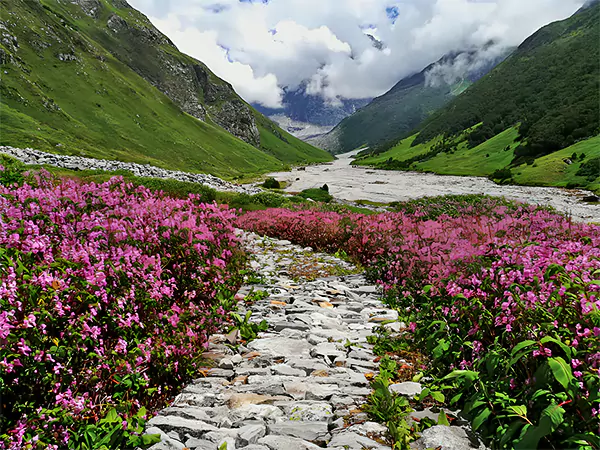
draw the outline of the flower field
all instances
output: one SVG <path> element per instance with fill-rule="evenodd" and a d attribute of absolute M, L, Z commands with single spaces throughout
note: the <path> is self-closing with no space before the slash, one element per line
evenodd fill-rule
<path fill-rule="evenodd" d="M 429 372 L 436 380 L 423 396 L 432 393 L 432 401 L 461 407 L 474 426 L 495 447 L 508 449 L 563 448 L 600 449 L 600 233 L 599 226 L 572 223 L 564 217 L 548 210 L 489 199 L 472 203 L 440 199 L 414 205 L 402 212 L 367 215 L 310 210 L 275 209 L 246 214 L 238 220 L 242 228 L 331 252 L 342 250 L 366 266 L 370 276 L 384 287 L 390 303 L 399 310 L 410 331 L 404 338 L 431 358 Z"/>
<path fill-rule="evenodd" d="M 215 204 L 205 204 L 194 194 L 185 199 L 174 199 L 125 183 L 119 177 L 102 184 L 83 184 L 72 181 L 57 182 L 42 173 L 30 184 L 0 186 L 0 419 L 0 448 L 129 448 L 151 444 L 152 438 L 140 438 L 147 408 L 155 410 L 194 373 L 209 335 L 219 327 L 225 315 L 221 302 L 230 298 L 241 283 L 241 270 L 247 261 L 233 229 L 234 213 Z"/>

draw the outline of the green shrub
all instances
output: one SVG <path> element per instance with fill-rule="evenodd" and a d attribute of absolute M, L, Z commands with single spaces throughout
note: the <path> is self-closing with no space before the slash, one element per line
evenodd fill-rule
<path fill-rule="evenodd" d="M 287 198 L 279 194 L 274 193 L 270 192 L 262 192 L 252 196 L 252 203 L 262 205 L 266 207 L 273 208 L 280 207 L 286 203 L 287 203 Z"/>
<path fill-rule="evenodd" d="M 280 182 L 275 179 L 271 177 L 266 179 L 262 186 L 267 189 L 279 189 L 282 187 L 281 186 Z"/>
<path fill-rule="evenodd" d="M 575 175 L 585 177 L 589 181 L 593 181 L 600 176 L 600 157 L 598 158 L 594 158 L 582 164 L 577 173 Z"/>
<path fill-rule="evenodd" d="M 0 185 L 6 186 L 15 184 L 21 185 L 24 180 L 25 165 L 20 161 L 10 156 L 4 154 L 0 154 Z"/>
<path fill-rule="evenodd" d="M 331 202 L 334 198 L 329 193 L 321 189 L 306 189 L 299 194 L 299 196 L 306 199 L 310 199 L 316 201 L 327 203 Z"/>
<path fill-rule="evenodd" d="M 499 169 L 492 173 L 489 178 L 493 181 L 500 181 L 500 182 L 504 181 L 511 180 L 513 176 L 511 170 L 507 168 L 502 168 L 504 169 Z"/>

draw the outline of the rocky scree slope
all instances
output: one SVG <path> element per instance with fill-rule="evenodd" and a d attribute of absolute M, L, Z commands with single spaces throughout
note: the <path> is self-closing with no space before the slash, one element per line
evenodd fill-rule
<path fill-rule="evenodd" d="M 254 254 L 253 268 L 264 278 L 264 284 L 243 287 L 238 293 L 240 316 L 252 310 L 251 323 L 266 320 L 270 329 L 249 343 L 242 343 L 238 332 L 212 336 L 206 357 L 215 361 L 215 367 L 207 371 L 205 377 L 197 379 L 175 398 L 171 405 L 149 421 L 146 433 L 160 435 L 163 440 L 150 450 L 184 449 L 201 450 L 316 450 L 324 447 L 342 450 L 392 450 L 386 443 L 386 427 L 371 420 L 361 409 L 371 391 L 366 375 L 377 370 L 374 353 L 366 338 L 382 323 L 394 332 L 400 332 L 404 325 L 398 322 L 398 313 L 383 305 L 376 286 L 369 285 L 351 264 L 332 256 L 316 253 L 283 240 L 276 240 L 248 233 L 244 236 L 248 250 Z M 416 450 L 440 447 L 444 450 L 485 450 L 466 426 L 435 426 L 423 432 L 422 437 L 410 446 Z M 398 395 L 413 396 L 421 391 L 420 383 L 407 382 L 390 385 L 390 390 Z M 255 290 L 267 290 L 268 296 L 249 305 L 243 300 Z M 428 409 L 411 414 L 417 419 L 425 417 L 436 418 L 437 414 Z M 322 278 L 313 279 L 302 276 L 302 271 L 313 272 L 317 266 Z M 339 271 L 347 273 L 340 276 L 326 276 Z"/>
<path fill-rule="evenodd" d="M 0 155 L 5 154 L 13 157 L 26 164 L 35 165 L 48 165 L 71 170 L 100 170 L 108 172 L 112 172 L 125 170 L 137 177 L 167 179 L 173 179 L 179 181 L 202 184 L 218 191 L 245 193 L 251 195 L 262 192 L 261 188 L 245 185 L 238 185 L 221 179 L 209 174 L 200 174 L 168 170 L 150 165 L 144 165 L 133 163 L 126 163 L 118 161 L 88 158 L 83 157 L 54 154 L 42 152 L 32 149 L 18 149 L 4 146 L 0 146 Z"/>
<path fill-rule="evenodd" d="M 140 13 L 123 0 L 75 0 L 71 2 L 55 0 L 2 0 L 0 11 L 0 59 L 2 74 L 2 144 L 21 147 L 32 146 L 46 150 L 75 151 L 81 147 L 88 156 L 107 156 L 133 160 L 155 159 L 172 168 L 191 168 L 213 173 L 266 171 L 286 163 L 297 163 L 329 160 L 328 155 L 296 139 L 262 116 L 239 97 L 229 84 L 215 76 L 204 64 L 182 53 Z"/>

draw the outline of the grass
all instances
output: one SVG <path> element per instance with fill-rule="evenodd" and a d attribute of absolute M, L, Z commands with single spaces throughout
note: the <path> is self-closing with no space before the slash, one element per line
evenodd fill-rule
<path fill-rule="evenodd" d="M 600 157 L 600 135 L 580 142 L 562 150 L 537 159 L 533 165 L 523 165 L 513 169 L 514 177 L 515 181 L 521 184 L 533 184 L 564 187 L 573 185 L 586 186 L 589 190 L 600 191 L 600 167 L 596 180 L 589 182 L 583 177 L 578 177 L 576 174 L 583 163 L 593 158 Z M 570 159 L 574 152 L 581 156 L 582 152 L 586 157 L 583 161 L 579 159 L 572 164 L 568 165 L 565 160 Z"/>
<path fill-rule="evenodd" d="M 515 125 L 473 148 L 468 148 L 466 139 L 469 132 L 462 133 L 457 140 L 457 150 L 450 152 L 441 152 L 429 159 L 411 164 L 410 170 L 431 172 L 444 175 L 471 176 L 489 177 L 497 170 L 509 167 L 514 158 L 514 150 L 517 145 L 518 129 Z M 525 164 L 512 168 L 513 180 L 516 184 L 527 185 L 565 187 L 582 187 L 596 192 L 600 191 L 600 167 L 597 179 L 591 181 L 576 174 L 582 165 L 594 158 L 600 157 L 600 136 L 595 136 L 561 150 L 536 159 L 532 165 Z M 413 135 L 394 147 L 381 154 L 356 159 L 354 164 L 379 166 L 383 168 L 390 159 L 401 161 L 424 155 L 442 138 L 438 137 L 430 142 L 411 146 L 418 135 Z M 564 161 L 571 158 L 574 153 L 586 155 L 584 159 L 578 159 L 569 165 Z"/>
<path fill-rule="evenodd" d="M 416 134 L 403 140 L 398 144 L 385 152 L 378 155 L 371 156 L 363 159 L 358 159 L 352 164 L 370 166 L 385 162 L 390 159 L 406 160 L 424 153 L 428 152 L 437 141 L 431 141 L 424 144 L 420 144 L 413 147 L 411 145 L 418 135 Z"/>
<path fill-rule="evenodd" d="M 174 54 L 178 60 L 204 68 L 200 63 L 180 53 L 173 47 L 139 43 L 141 56 L 132 62 L 138 42 L 134 39 L 119 39 L 109 35 L 104 26 L 109 12 L 115 12 L 127 19 L 132 28 L 139 29 L 149 26 L 136 11 L 132 17 L 103 0 L 102 17 L 97 21 L 84 15 L 79 6 L 48 1 L 24 4 L 16 0 L 1 0 L 0 19 L 18 39 L 19 47 L 14 54 L 19 64 L 2 64 L 0 122 L 0 145 L 34 148 L 51 152 L 151 164 L 165 168 L 208 173 L 227 178 L 254 175 L 283 169 L 286 164 L 331 160 L 331 155 L 302 142 L 280 129 L 246 105 L 256 117 L 261 137 L 260 149 L 238 139 L 210 121 L 203 122 L 185 113 L 181 109 L 140 74 L 165 79 L 170 75 L 157 55 Z M 205 69 L 213 86 L 227 87 L 225 83 Z M 75 55 L 76 61 L 62 61 L 57 58 L 58 53 Z M 232 90 L 228 90 L 227 99 L 240 100 Z M 1 43 L 0 48 L 10 54 L 10 50 Z M 143 64 L 132 69 L 134 63 Z"/>
<path fill-rule="evenodd" d="M 469 148 L 463 143 L 456 152 L 451 154 L 445 153 L 441 153 L 429 160 L 424 162 L 415 164 L 415 168 L 426 171 L 430 171 L 441 174 L 454 175 L 489 176 L 496 170 L 503 168 L 509 165 L 514 156 L 513 151 L 517 144 L 515 141 L 518 135 L 518 131 L 516 127 L 512 127 L 481 144 L 473 148 Z"/>

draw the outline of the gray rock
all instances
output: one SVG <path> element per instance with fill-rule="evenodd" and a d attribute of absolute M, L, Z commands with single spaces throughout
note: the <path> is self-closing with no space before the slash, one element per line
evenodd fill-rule
<path fill-rule="evenodd" d="M 188 419 L 176 416 L 169 416 L 157 415 L 148 422 L 151 426 L 157 427 L 166 432 L 174 430 L 183 433 L 187 433 L 194 437 L 202 437 L 203 434 L 209 431 L 216 431 L 217 427 L 201 421 Z"/>
<path fill-rule="evenodd" d="M 248 344 L 249 349 L 270 355 L 274 357 L 283 357 L 308 356 L 311 346 L 308 342 L 301 340 L 297 340 L 285 338 L 276 338 L 271 338 L 256 340 Z"/>
<path fill-rule="evenodd" d="M 325 442 L 329 441 L 331 437 L 328 432 L 328 424 L 323 422 L 310 422 L 289 421 L 285 422 L 281 422 L 269 425 L 268 428 L 269 434 L 276 435 L 282 435 L 295 437 L 303 439 L 307 441 L 316 442 Z"/>
<path fill-rule="evenodd" d="M 239 433 L 237 437 L 236 446 L 241 447 L 246 446 L 252 444 L 256 444 L 260 438 L 264 437 L 266 433 L 266 427 L 263 425 L 249 425 L 243 427 L 239 429 Z"/>
<path fill-rule="evenodd" d="M 277 436 L 269 435 L 259 440 L 259 444 L 265 445 L 270 450 L 321 450 L 322 447 L 320 447 L 310 442 L 298 438 L 287 436 Z"/>
<path fill-rule="evenodd" d="M 384 449 L 389 447 L 384 446 L 373 440 L 354 432 L 342 432 L 344 433 L 335 434 L 329 443 L 329 448 L 338 447 L 350 450 L 377 449 Z"/>
<path fill-rule="evenodd" d="M 437 425 L 421 432 L 421 438 L 415 442 L 415 447 L 424 449 L 441 447 L 442 450 L 470 450 L 474 449 L 483 450 L 487 449 L 484 445 L 478 442 L 473 443 L 464 429 L 459 427 L 450 427 Z"/>
<path fill-rule="evenodd" d="M 159 434 L 161 437 L 161 442 L 157 443 L 150 447 L 151 450 L 182 450 L 186 447 L 182 443 L 177 440 L 173 439 L 160 429 L 156 427 L 150 427 L 146 430 L 145 434 Z"/>
<path fill-rule="evenodd" d="M 193 450 L 215 450 L 216 448 L 215 443 L 207 440 L 194 438 L 190 438 L 185 441 L 185 446 Z"/>
<path fill-rule="evenodd" d="M 422 387 L 420 383 L 410 382 L 402 382 L 404 383 L 393 384 L 389 386 L 389 391 L 405 396 L 410 397 L 414 397 L 415 395 L 419 395 L 422 391 Z"/>
<path fill-rule="evenodd" d="M 273 374 L 279 375 L 294 376 L 304 376 L 306 375 L 305 371 L 299 369 L 293 368 L 288 365 L 284 364 L 280 364 L 273 366 L 271 369 Z"/>
<path fill-rule="evenodd" d="M 297 422 L 297 421 L 304 422 L 320 422 L 327 423 L 333 420 L 333 410 L 331 404 L 324 402 L 318 402 L 303 401 L 299 402 L 295 402 L 291 403 L 286 407 L 284 409 L 290 421 Z"/>

